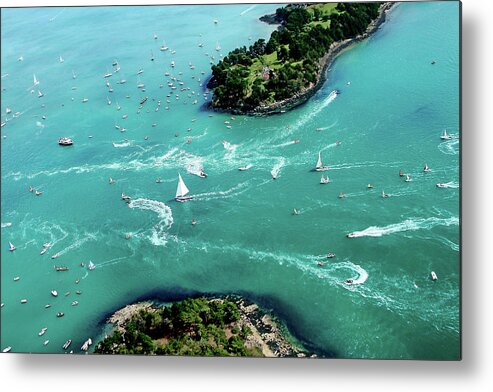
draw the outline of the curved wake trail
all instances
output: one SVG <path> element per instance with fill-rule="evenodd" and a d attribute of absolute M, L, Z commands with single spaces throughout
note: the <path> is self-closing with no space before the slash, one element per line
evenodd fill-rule
<path fill-rule="evenodd" d="M 458 155 L 459 153 L 459 140 L 458 136 L 452 135 L 450 135 L 454 137 L 453 138 L 445 142 L 443 142 L 438 145 L 438 149 L 443 153 L 449 155 Z"/>
<path fill-rule="evenodd" d="M 246 181 L 238 184 L 231 188 L 225 191 L 215 191 L 194 195 L 193 196 L 194 200 L 203 201 L 208 201 L 212 200 L 229 198 L 237 196 L 245 192 L 250 189 L 249 184 L 253 181 L 249 180 L 251 181 Z"/>
<path fill-rule="evenodd" d="M 334 89 L 325 99 L 324 98 L 321 102 L 315 109 L 308 114 L 305 115 L 301 117 L 299 121 L 293 126 L 294 129 L 298 129 L 304 125 L 310 120 L 315 117 L 332 102 L 336 99 L 338 95 Z"/>
<path fill-rule="evenodd" d="M 132 209 L 136 208 L 139 209 L 152 211 L 156 213 L 159 219 L 158 223 L 152 227 L 150 239 L 151 243 L 157 246 L 162 246 L 166 245 L 168 241 L 167 234 L 173 223 L 172 209 L 162 202 L 154 200 L 142 198 L 138 198 L 131 201 L 128 205 Z"/>
<path fill-rule="evenodd" d="M 421 230 L 426 229 L 427 230 L 437 226 L 442 226 L 459 225 L 459 220 L 457 217 L 441 218 L 432 217 L 428 218 L 408 219 L 402 222 L 382 227 L 372 226 L 364 230 L 352 232 L 352 237 L 379 237 L 400 232 Z"/>
<path fill-rule="evenodd" d="M 257 6 L 255 5 L 253 5 L 251 6 L 240 13 L 240 16 L 242 16 L 252 10 Z"/>
<path fill-rule="evenodd" d="M 279 178 L 280 169 L 286 164 L 286 160 L 284 157 L 280 157 L 278 160 L 278 161 L 274 166 L 271 171 L 271 174 L 273 178 Z"/>

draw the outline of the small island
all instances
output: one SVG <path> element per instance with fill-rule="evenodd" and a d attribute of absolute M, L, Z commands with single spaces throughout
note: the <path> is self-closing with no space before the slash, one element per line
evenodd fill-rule
<path fill-rule="evenodd" d="M 237 114 L 265 114 L 278 113 L 303 103 L 316 92 L 325 79 L 325 71 L 339 52 L 353 43 L 368 37 L 385 19 L 386 12 L 394 3 L 370 2 L 372 3 L 331 3 L 293 4 L 277 9 L 275 15 L 267 15 L 259 19 L 265 22 L 280 25 L 267 42 L 263 39 L 258 40 L 248 48 L 244 46 L 233 50 L 216 65 L 212 65 L 212 77 L 208 84 L 213 90 L 213 99 L 209 106 L 215 110 L 231 112 Z"/>
<path fill-rule="evenodd" d="M 241 297 L 230 296 L 209 298 L 203 297 L 186 299 L 168 306 L 157 306 L 150 302 L 145 302 L 129 305 L 115 312 L 107 321 L 114 326 L 112 333 L 97 344 L 95 350 L 95 354 L 131 354 L 154 355 L 205 356 L 291 357 L 314 357 L 301 348 L 294 345 L 275 319 L 254 303 L 249 303 Z"/>

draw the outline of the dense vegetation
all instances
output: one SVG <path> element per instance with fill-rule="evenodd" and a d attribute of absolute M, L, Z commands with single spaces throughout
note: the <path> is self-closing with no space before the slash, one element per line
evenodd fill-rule
<path fill-rule="evenodd" d="M 226 299 L 222 301 L 203 298 L 187 299 L 179 303 L 175 303 L 171 306 L 157 309 L 141 310 L 126 323 L 124 334 L 118 330 L 97 345 L 95 352 L 102 354 L 131 354 L 164 355 L 217 356 L 263 356 L 260 349 L 245 347 L 245 338 L 251 334 L 250 329 L 246 326 L 239 327 L 240 312 L 236 304 Z"/>
<path fill-rule="evenodd" d="M 258 40 L 248 48 L 244 46 L 233 50 L 216 65 L 212 65 L 212 87 L 214 88 L 213 107 L 228 110 L 250 111 L 257 107 L 289 98 L 306 88 L 313 86 L 317 81 L 320 65 L 319 61 L 328 51 L 333 42 L 355 37 L 365 32 L 370 22 L 378 16 L 379 3 L 325 3 L 321 4 L 293 4 L 276 10 L 275 20 L 281 23 L 280 28 L 272 33 L 268 43 L 263 39 Z"/>

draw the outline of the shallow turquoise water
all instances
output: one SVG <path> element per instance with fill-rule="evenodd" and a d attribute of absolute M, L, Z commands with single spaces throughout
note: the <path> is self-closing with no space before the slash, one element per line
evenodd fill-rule
<path fill-rule="evenodd" d="M 204 88 L 199 85 L 210 76 L 210 56 L 219 42 L 222 53 L 270 34 L 273 28 L 257 20 L 278 5 L 260 5 L 2 9 L 2 120 L 10 119 L 2 129 L 2 321 L 1 346 L 20 352 L 63 352 L 61 345 L 70 337 L 75 353 L 87 338 L 101 335 L 103 318 L 120 306 L 148 296 L 169 300 L 191 293 L 240 293 L 256 300 L 279 315 L 293 334 L 319 355 L 360 358 L 456 359 L 460 352 L 459 291 L 460 276 L 459 231 L 459 11 L 457 2 L 403 3 L 392 9 L 387 22 L 369 39 L 344 52 L 332 66 L 326 83 L 304 106 L 280 115 L 258 118 L 212 113 L 202 109 Z M 182 205 L 173 201 L 180 172 L 195 199 Z M 332 183 L 319 185 L 320 173 L 312 172 L 320 150 Z M 63 148 L 56 144 L 60 135 L 74 138 L 74 147 Z M 34 73 L 45 97 L 30 93 Z M 115 58 L 122 69 L 105 80 Z M 337 254 L 322 267 L 317 264 L 329 251 Z M 131 209 L 119 199 L 122 192 L 132 196 Z M 206 180 L 192 174 L 202 166 L 209 176 Z M 444 127 L 454 137 L 446 142 L 439 139 Z M 176 78 L 174 91 L 168 87 L 167 71 Z M 53 243 L 47 254 L 38 254 L 45 241 Z M 91 261 L 97 266 L 91 272 L 79 264 Z M 398 174 L 401 169 L 414 180 L 406 183 Z M 70 271 L 56 272 L 53 264 L 68 266 Z M 44 192 L 38 197 L 28 191 L 29 185 Z M 352 277 L 363 284 L 347 285 L 344 280 Z M 145 96 L 150 97 L 139 112 L 139 101 Z M 8 252 L 9 240 L 17 246 L 16 252 Z M 429 279 L 432 270 L 438 274 L 438 282 Z M 357 232 L 358 238 L 345 238 L 348 232 Z M 137 83 L 145 83 L 145 93 L 136 88 Z M 425 163 L 431 167 L 431 173 L 421 172 Z M 436 183 L 449 183 L 450 188 L 437 188 Z M 49 328 L 41 338 L 37 333 L 42 327 Z M 57 299 L 49 295 L 52 288 L 59 292 Z M 248 163 L 253 166 L 247 171 L 237 170 Z M 62 319 L 54 316 L 59 310 L 66 314 Z M 301 209 L 300 215 L 292 215 L 293 208 Z M 381 198 L 382 189 L 392 197 Z M 270 171 L 279 172 L 274 182 Z M 115 91 L 108 93 L 107 80 Z M 115 124 L 127 129 L 122 134 Z M 164 41 L 169 49 L 160 51 Z"/>

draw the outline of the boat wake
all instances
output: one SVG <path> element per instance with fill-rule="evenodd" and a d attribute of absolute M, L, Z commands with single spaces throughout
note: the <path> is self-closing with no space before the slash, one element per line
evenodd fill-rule
<path fill-rule="evenodd" d="M 127 147 L 131 145 L 130 141 L 129 141 L 125 139 L 125 140 L 122 141 L 117 143 L 113 142 L 112 143 L 113 147 L 118 148 L 122 148 Z"/>
<path fill-rule="evenodd" d="M 173 217 L 171 208 L 162 202 L 143 198 L 138 198 L 131 201 L 128 205 L 131 208 L 135 208 L 145 210 L 149 210 L 155 212 L 159 218 L 159 222 L 152 227 L 150 239 L 151 243 L 157 246 L 164 246 L 168 243 L 167 233 L 173 224 Z"/>
<path fill-rule="evenodd" d="M 223 139 L 222 143 L 224 147 L 227 152 L 225 155 L 225 158 L 228 159 L 232 158 L 235 156 L 235 152 L 238 147 L 238 145 L 232 144 L 231 143 L 224 140 Z"/>
<path fill-rule="evenodd" d="M 237 196 L 245 192 L 250 188 L 249 185 L 251 181 L 247 181 L 240 183 L 229 189 L 225 191 L 220 191 L 203 193 L 201 194 L 193 195 L 194 200 L 205 201 L 229 198 Z"/>
<path fill-rule="evenodd" d="M 251 6 L 240 13 L 240 16 L 242 16 L 252 10 L 257 6 L 255 5 L 253 5 Z"/>
<path fill-rule="evenodd" d="M 446 183 L 442 183 L 440 184 L 441 186 L 439 187 L 446 188 L 450 188 L 457 189 L 459 188 L 459 184 L 457 182 L 451 181 Z"/>
<path fill-rule="evenodd" d="M 12 225 L 12 223 L 10 222 L 2 222 L 1 224 L 1 228 L 5 228 L 13 226 Z"/>
<path fill-rule="evenodd" d="M 273 178 L 279 178 L 280 169 L 285 165 L 286 161 L 284 157 L 280 157 L 278 161 L 274 166 L 271 171 L 271 174 Z"/>
<path fill-rule="evenodd" d="M 351 233 L 351 238 L 364 237 L 379 237 L 400 232 L 421 230 L 423 229 L 428 230 L 436 226 L 442 226 L 459 225 L 459 220 L 457 217 L 443 218 L 432 217 L 428 218 L 408 219 L 402 222 L 382 227 L 372 226 L 362 231 L 356 231 Z"/>
<path fill-rule="evenodd" d="M 293 127 L 293 128 L 297 129 L 300 128 L 313 118 L 315 117 L 324 109 L 337 98 L 338 94 L 337 94 L 336 90 L 333 90 L 327 97 L 320 102 L 318 106 L 317 106 L 311 111 L 307 114 L 301 117 Z"/>
<path fill-rule="evenodd" d="M 443 153 L 449 155 L 458 155 L 459 153 L 459 139 L 458 137 L 454 137 L 446 142 L 442 142 L 438 145 L 438 149 Z"/>
<path fill-rule="evenodd" d="M 59 256 L 61 256 L 66 253 L 74 249 L 76 249 L 83 245 L 86 242 L 91 240 L 95 242 L 98 238 L 95 234 L 89 233 L 85 233 L 85 236 L 77 240 L 67 247 L 55 253 Z M 52 244 L 52 248 L 53 246 L 56 242 L 53 242 Z"/>

